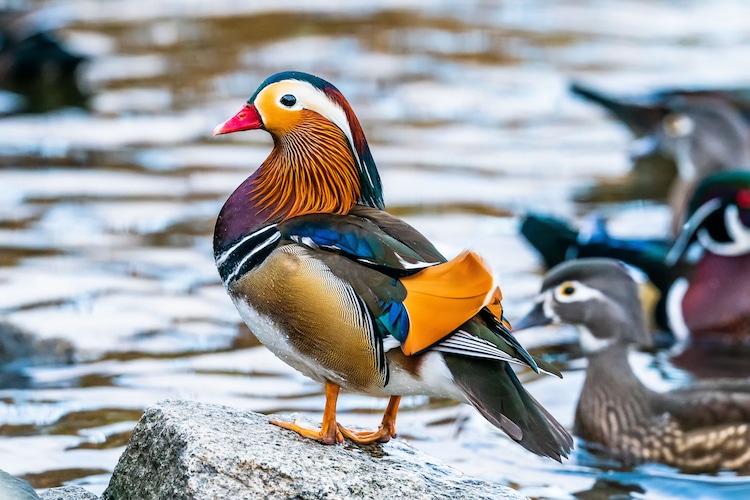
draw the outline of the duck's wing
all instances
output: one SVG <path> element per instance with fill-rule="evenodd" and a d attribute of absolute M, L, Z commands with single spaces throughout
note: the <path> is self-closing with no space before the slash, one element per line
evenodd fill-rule
<path fill-rule="evenodd" d="M 456 385 L 466 398 L 487 419 L 529 450 L 559 460 L 570 451 L 573 441 L 567 432 L 522 386 L 509 363 L 515 363 L 549 372 L 559 374 L 552 366 L 537 361 L 516 341 L 502 317 L 501 296 L 487 267 L 476 254 L 467 251 L 447 263 L 423 236 L 406 224 L 386 215 L 371 216 L 318 214 L 298 217 L 279 225 L 283 241 L 295 242 L 311 252 L 367 306 L 378 341 L 384 344 L 387 337 L 397 340 L 406 355 L 418 355 L 427 351 L 436 351 L 441 355 Z"/>
<path fill-rule="evenodd" d="M 677 389 L 663 395 L 663 410 L 668 411 L 684 430 L 707 427 L 725 424 L 750 424 L 750 384 L 745 380 L 717 380 Z"/>
<path fill-rule="evenodd" d="M 537 370 L 537 363 L 515 339 L 502 317 L 501 296 L 491 273 L 480 257 L 473 252 L 465 252 L 450 261 L 446 260 L 424 236 L 407 224 L 381 211 L 363 209 L 347 215 L 313 214 L 293 218 L 279 225 L 282 241 L 290 241 L 316 252 L 320 259 L 324 260 L 334 274 L 345 281 L 366 305 L 382 338 L 391 336 L 397 340 L 405 354 L 412 355 L 434 348 L 468 356 L 500 359 L 526 365 Z M 339 258 L 344 256 L 349 263 L 345 263 Z"/>

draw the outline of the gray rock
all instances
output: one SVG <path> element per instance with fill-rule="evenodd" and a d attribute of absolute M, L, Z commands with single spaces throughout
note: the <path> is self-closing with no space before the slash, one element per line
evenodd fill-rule
<path fill-rule="evenodd" d="M 61 487 L 50 489 L 43 493 L 40 498 L 42 500 L 96 500 L 99 498 L 95 494 L 79 486 L 64 486 Z"/>
<path fill-rule="evenodd" d="M 358 446 L 325 446 L 268 423 L 268 416 L 222 406 L 183 401 L 169 400 L 147 409 L 137 426 L 103 496 L 104 500 L 152 499 L 197 500 L 222 499 L 347 499 L 352 498 L 381 499 L 454 499 L 458 498 L 519 500 L 523 497 L 512 489 L 496 484 L 472 479 L 420 452 L 398 439 L 382 445 Z"/>

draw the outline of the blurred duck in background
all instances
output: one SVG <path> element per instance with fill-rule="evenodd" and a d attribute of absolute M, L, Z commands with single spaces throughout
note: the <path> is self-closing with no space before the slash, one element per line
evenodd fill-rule
<path fill-rule="evenodd" d="M 54 34 L 54 30 L 59 24 L 60 11 L 56 9 L 33 11 L 6 9 L 0 11 L 0 88 L 14 94 L 15 98 L 4 99 L 5 103 L 0 106 L 0 114 L 31 113 L 41 113 L 65 107 L 84 107 L 88 98 L 80 87 L 77 73 L 79 68 L 86 58 L 67 49 Z"/>
<path fill-rule="evenodd" d="M 660 196 L 653 191 L 661 183 L 653 179 L 667 180 L 666 195 L 671 209 L 673 233 L 659 239 L 624 239 L 611 237 L 606 231 L 606 221 L 596 215 L 580 232 L 561 219 L 533 214 L 526 215 L 521 226 L 521 233 L 541 255 L 548 268 L 568 259 L 584 257 L 607 257 L 619 259 L 644 271 L 659 292 L 652 318 L 655 328 L 669 332 L 666 342 L 679 341 L 674 352 L 682 352 L 691 337 L 696 344 L 729 345 L 750 344 L 750 325 L 739 310 L 749 303 L 750 295 L 728 279 L 750 281 L 750 270 L 745 261 L 750 250 L 743 244 L 749 221 L 744 214 L 744 188 L 750 173 L 750 90 L 669 90 L 632 98 L 616 98 L 579 84 L 572 84 L 571 92 L 605 108 L 629 129 L 635 137 L 631 150 L 634 164 L 631 186 L 635 192 L 631 196 L 644 198 Z M 734 241 L 731 252 L 709 244 L 706 235 L 715 235 L 719 242 Z M 682 250 L 671 250 L 676 241 Z M 714 209 L 706 219 L 701 218 L 710 209 Z M 657 345 L 662 346 L 664 338 L 658 337 Z"/>
<path fill-rule="evenodd" d="M 678 233 L 685 219 L 685 211 L 692 195 L 699 183 L 708 176 L 718 172 L 739 170 L 750 171 L 750 91 L 689 91 L 681 90 L 663 91 L 631 101 L 609 96 L 579 84 L 573 84 L 570 91 L 604 107 L 628 128 L 636 138 L 631 147 L 631 156 L 636 166 L 640 161 L 650 165 L 654 158 L 659 157 L 676 166 L 676 176 L 669 180 L 668 199 L 673 215 L 673 234 Z M 672 170 L 662 165 L 663 172 L 656 173 L 662 177 L 669 176 Z M 636 192 L 634 197 L 642 197 Z"/>
<path fill-rule="evenodd" d="M 27 481 L 15 477 L 0 469 L 0 499 L 5 500 L 39 500 L 39 497 Z"/>
<path fill-rule="evenodd" d="M 750 469 L 750 383 L 746 380 L 717 379 L 662 393 L 651 391 L 636 377 L 628 361 L 628 353 L 635 345 L 647 345 L 650 341 L 638 295 L 638 288 L 625 265 L 612 259 L 581 259 L 557 265 L 546 275 L 532 310 L 516 324 L 514 331 L 549 324 L 569 324 L 579 327 L 579 344 L 588 360 L 584 385 L 576 408 L 574 431 L 595 452 L 629 465 L 657 461 L 693 473 L 727 470 L 746 472 Z"/>
<path fill-rule="evenodd" d="M 656 327 L 671 331 L 677 341 L 673 352 L 683 352 L 688 345 L 703 348 L 724 349 L 737 354 L 750 345 L 750 229 L 750 172 L 737 171 L 719 173 L 708 177 L 700 184 L 687 206 L 687 221 L 676 240 L 652 240 L 620 239 L 609 236 L 600 220 L 585 231 L 577 231 L 558 219 L 528 215 L 521 226 L 521 233 L 540 253 L 547 266 L 552 267 L 565 260 L 586 257 L 609 257 L 619 259 L 644 271 L 661 295 L 653 313 Z"/>

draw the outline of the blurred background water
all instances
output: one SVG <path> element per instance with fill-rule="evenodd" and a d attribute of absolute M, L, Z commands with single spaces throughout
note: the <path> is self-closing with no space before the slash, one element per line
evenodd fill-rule
<path fill-rule="evenodd" d="M 744 0 L 690 1 L 664 0 L 383 0 L 298 2 L 294 1 L 52 0 L 5 3 L 9 6 L 43 10 L 31 20 L 52 29 L 71 51 L 86 56 L 72 88 L 59 74 L 44 69 L 43 84 L 5 82 L 0 99 L 0 335 L 30 344 L 30 353 L 0 369 L 0 467 L 42 489 L 73 482 L 101 494 L 143 408 L 165 398 L 187 398 L 267 412 L 294 412 L 319 421 L 324 400 L 321 388 L 273 357 L 247 331 L 223 290 L 213 263 L 211 241 L 214 219 L 227 195 L 268 155 L 271 138 L 261 132 L 211 138 L 212 127 L 232 115 L 266 76 L 286 68 L 307 71 L 330 80 L 347 96 L 363 124 L 383 179 L 387 208 L 421 230 L 449 256 L 471 247 L 486 256 L 500 280 L 510 321 L 523 315 L 540 283 L 541 262 L 517 234 L 519 216 L 532 209 L 581 221 L 594 211 L 611 216 L 611 231 L 617 235 L 658 236 L 668 232 L 669 213 L 662 201 L 583 202 L 580 193 L 605 178 L 610 184 L 628 172 L 628 133 L 598 109 L 568 95 L 566 86 L 574 79 L 616 92 L 631 93 L 667 86 L 741 86 L 750 81 L 750 7 Z M 510 485 L 533 498 L 736 498 L 750 494 L 750 480 L 732 475 L 688 476 L 658 465 L 626 470 L 600 463 L 580 451 L 562 465 L 531 455 L 489 425 L 471 408 L 442 400 L 408 397 L 399 416 L 400 437 L 473 476 Z M 566 425 L 571 426 L 585 363 L 574 358 L 563 365 L 565 380 L 521 374 L 529 390 Z M 639 352 L 633 359 L 640 376 L 659 389 L 683 384 L 690 376 L 651 355 Z M 348 394 L 340 398 L 341 422 L 366 427 L 375 426 L 386 401 Z M 520 339 L 529 347 L 572 338 L 568 330 L 522 333 Z M 7 62 L 7 35 L 0 56 L 0 76 Z"/>

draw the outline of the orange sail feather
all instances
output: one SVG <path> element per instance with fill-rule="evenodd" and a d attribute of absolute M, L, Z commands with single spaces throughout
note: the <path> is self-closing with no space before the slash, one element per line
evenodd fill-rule
<path fill-rule="evenodd" d="M 495 285 L 490 269 L 479 255 L 472 251 L 465 251 L 451 261 L 427 268 L 412 276 L 400 279 L 407 291 L 404 303 L 411 323 L 406 340 L 402 345 L 402 351 L 407 355 L 412 355 L 423 351 L 441 340 L 475 315 L 484 307 L 492 302 L 496 311 L 499 305 L 498 296 L 499 290 Z"/>

